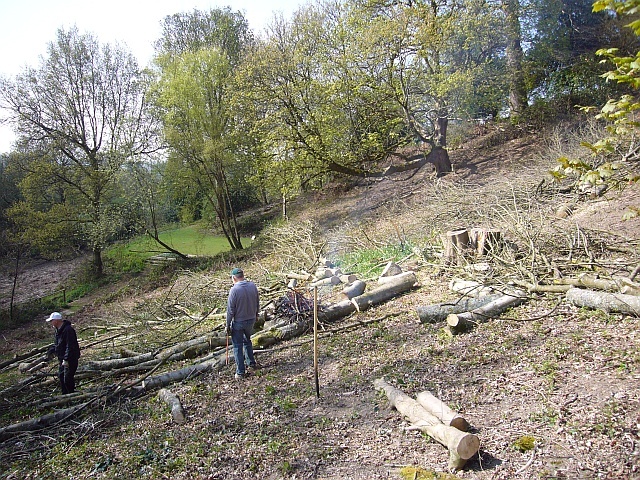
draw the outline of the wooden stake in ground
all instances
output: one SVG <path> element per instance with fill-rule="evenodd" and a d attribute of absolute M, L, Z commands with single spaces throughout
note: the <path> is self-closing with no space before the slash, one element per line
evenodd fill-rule
<path fill-rule="evenodd" d="M 377 389 L 385 392 L 391 405 L 406 418 L 417 428 L 448 448 L 449 452 L 449 462 L 448 466 L 450 470 L 459 470 L 465 465 L 466 461 L 475 455 L 479 448 L 479 438 L 475 435 L 463 432 L 453 427 L 444 425 L 439 419 L 427 411 L 422 405 L 399 390 L 391 386 L 382 379 L 376 379 L 373 384 Z"/>
<path fill-rule="evenodd" d="M 314 289 L 314 370 L 316 393 L 318 399 L 320 397 L 319 388 L 318 360 L 318 310 L 317 306 L 318 304 L 317 285 Z"/>

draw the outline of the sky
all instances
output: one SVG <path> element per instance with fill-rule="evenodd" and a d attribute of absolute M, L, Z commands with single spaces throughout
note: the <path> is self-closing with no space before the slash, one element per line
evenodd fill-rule
<path fill-rule="evenodd" d="M 137 58 L 140 65 L 147 66 L 153 53 L 153 42 L 160 37 L 160 22 L 165 16 L 181 12 L 189 12 L 195 9 L 204 10 L 229 6 L 235 11 L 243 12 L 252 30 L 259 32 L 269 23 L 275 13 L 281 13 L 287 19 L 300 6 L 307 4 L 305 0 L 114 0 L 100 2 L 82 0 L 0 0 L 0 76 L 11 78 L 20 73 L 28 66 L 37 68 L 41 56 L 45 56 L 48 44 L 55 40 L 57 30 L 62 27 L 68 29 L 76 25 L 80 33 L 90 32 L 102 43 L 119 43 L 124 46 Z M 0 153 L 9 153 L 14 136 L 10 128 L 0 124 Z M 5 114 L 0 109 L 0 120 Z"/>

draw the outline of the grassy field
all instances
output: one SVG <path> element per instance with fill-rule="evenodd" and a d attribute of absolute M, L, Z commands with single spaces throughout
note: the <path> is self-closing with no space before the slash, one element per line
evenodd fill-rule
<path fill-rule="evenodd" d="M 184 227 L 169 229 L 160 233 L 160 240 L 180 252 L 188 255 L 211 256 L 230 250 L 229 243 L 225 237 L 213 235 L 209 233 L 199 225 L 192 225 Z M 116 271 L 123 272 L 133 272 L 142 270 L 145 260 L 150 257 L 166 251 L 163 247 L 148 236 L 140 236 L 126 243 L 110 247 L 105 253 L 107 264 L 111 264 Z M 242 243 L 245 248 L 251 245 L 251 238 L 242 237 Z"/>

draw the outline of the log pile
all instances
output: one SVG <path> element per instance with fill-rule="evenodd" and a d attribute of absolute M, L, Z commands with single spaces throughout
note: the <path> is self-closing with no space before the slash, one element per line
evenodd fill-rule
<path fill-rule="evenodd" d="M 468 460 L 478 453 L 479 447 L 479 440 L 477 436 L 466 432 L 469 427 L 469 423 L 429 392 L 420 392 L 417 401 L 390 385 L 383 379 L 375 379 L 374 384 L 375 388 L 385 393 L 391 405 L 407 419 L 415 427 L 449 449 L 449 459 L 448 468 L 453 471 L 462 469 Z"/>

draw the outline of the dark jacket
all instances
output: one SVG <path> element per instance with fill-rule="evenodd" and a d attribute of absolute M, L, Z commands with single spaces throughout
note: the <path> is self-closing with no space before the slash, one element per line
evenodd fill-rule
<path fill-rule="evenodd" d="M 55 339 L 55 344 L 49 351 L 53 350 L 57 356 L 59 361 L 67 360 L 70 361 L 77 361 L 81 355 L 76 333 L 68 320 L 64 320 L 60 328 L 56 330 Z"/>

